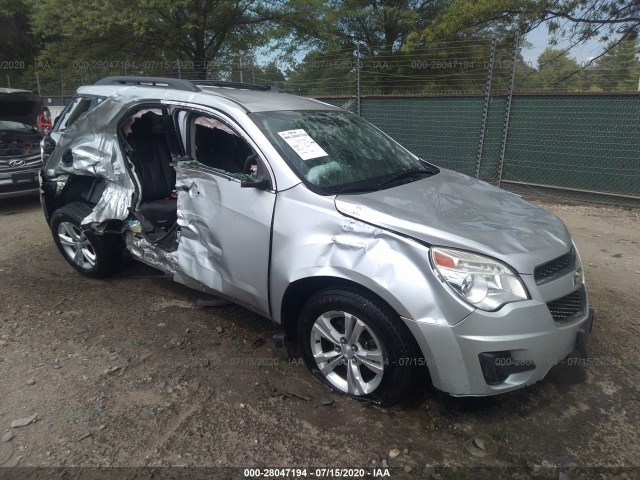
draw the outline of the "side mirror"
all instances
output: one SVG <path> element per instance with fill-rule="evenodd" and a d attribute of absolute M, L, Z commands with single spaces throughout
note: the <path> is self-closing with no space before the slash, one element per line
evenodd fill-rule
<path fill-rule="evenodd" d="M 267 190 L 271 189 L 271 180 L 264 178 L 260 179 L 252 180 L 241 180 L 241 188 L 253 188 L 261 190 Z"/>
<path fill-rule="evenodd" d="M 263 190 L 269 190 L 273 187 L 268 172 L 263 163 L 259 159 L 257 155 L 250 155 L 245 162 L 245 171 L 251 171 L 251 169 L 246 167 L 250 164 L 250 160 L 255 166 L 255 172 L 251 179 L 241 180 L 241 188 L 253 188 Z"/>

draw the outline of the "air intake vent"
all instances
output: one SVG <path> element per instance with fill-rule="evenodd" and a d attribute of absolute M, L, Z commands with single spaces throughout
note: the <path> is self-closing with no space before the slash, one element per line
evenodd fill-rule
<path fill-rule="evenodd" d="M 538 285 L 548 282 L 567 273 L 575 267 L 575 261 L 576 257 L 575 250 L 572 248 L 568 253 L 536 267 L 534 271 L 534 279 Z"/>
<path fill-rule="evenodd" d="M 581 288 L 563 297 L 547 303 L 550 312 L 555 322 L 568 322 L 582 315 L 585 311 L 585 291 L 583 286 Z"/>

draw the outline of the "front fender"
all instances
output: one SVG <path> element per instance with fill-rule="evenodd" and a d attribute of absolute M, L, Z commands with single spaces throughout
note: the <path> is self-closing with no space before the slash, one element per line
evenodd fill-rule
<path fill-rule="evenodd" d="M 342 215 L 334 208 L 333 197 L 318 196 L 301 185 L 279 194 L 276 206 L 273 237 L 271 279 L 271 300 L 273 320 L 282 322 L 282 300 L 289 285 L 301 279 L 317 277 L 331 277 L 350 281 L 374 293 L 384 300 L 400 315 L 409 319 L 427 319 L 436 323 L 456 323 L 469 314 L 472 309 L 452 295 L 442 284 L 432 271 L 429 262 L 429 248 L 414 240 Z"/>

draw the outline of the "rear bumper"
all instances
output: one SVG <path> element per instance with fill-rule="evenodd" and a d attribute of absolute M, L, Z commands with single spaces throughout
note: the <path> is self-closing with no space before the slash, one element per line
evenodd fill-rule
<path fill-rule="evenodd" d="M 575 349 L 586 356 L 586 346 L 593 319 L 593 310 L 586 305 L 585 312 L 568 323 L 558 323 L 553 320 L 546 304 L 535 300 L 507 304 L 497 312 L 475 311 L 459 323 L 452 325 L 425 320 L 404 319 L 420 345 L 434 385 L 437 389 L 459 396 L 482 396 L 498 394 L 524 387 L 540 381 L 552 367 L 564 359 Z"/>

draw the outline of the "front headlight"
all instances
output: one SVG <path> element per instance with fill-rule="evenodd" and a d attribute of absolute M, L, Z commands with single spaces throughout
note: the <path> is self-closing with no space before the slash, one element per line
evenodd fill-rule
<path fill-rule="evenodd" d="M 490 311 L 496 310 L 507 303 L 529 299 L 526 291 L 518 275 L 504 264 L 485 256 L 475 253 L 448 248 L 432 247 L 431 252 L 431 259 L 435 270 L 450 288 L 471 305 L 480 309 Z"/>

